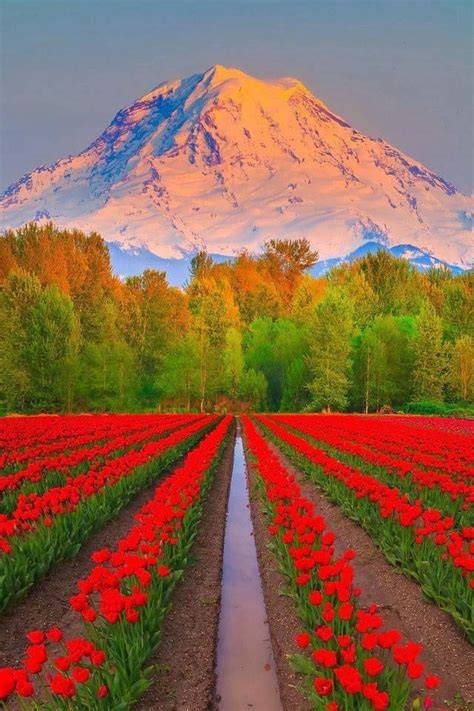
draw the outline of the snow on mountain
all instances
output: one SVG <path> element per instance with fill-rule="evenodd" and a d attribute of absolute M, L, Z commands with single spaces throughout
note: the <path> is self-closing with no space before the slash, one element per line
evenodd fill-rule
<path fill-rule="evenodd" d="M 474 260 L 470 200 L 448 182 L 382 140 L 364 136 L 331 111 L 300 82 L 290 77 L 267 83 L 242 72 L 217 65 L 202 74 L 163 84 L 117 114 L 106 130 L 82 153 L 36 169 L 9 187 L 0 198 L 2 230 L 33 220 L 51 220 L 61 226 L 99 231 L 122 254 L 151 254 L 162 260 L 176 260 L 204 246 L 211 252 L 230 256 L 243 248 L 255 250 L 269 237 L 307 237 L 324 260 L 339 259 L 372 242 L 389 249 L 402 245 L 401 254 L 411 259 L 411 253 L 466 269 Z"/>
<path fill-rule="evenodd" d="M 390 248 L 378 242 L 366 242 L 358 248 L 344 257 L 318 261 L 311 271 L 314 276 L 318 276 L 326 273 L 333 267 L 346 262 L 352 262 L 371 253 L 373 254 L 381 250 L 388 252 L 398 258 L 402 258 L 410 262 L 418 271 L 426 271 L 432 268 L 448 267 L 453 274 L 461 274 L 464 270 L 460 267 L 448 263 L 423 250 L 416 248 L 411 245 L 397 245 Z"/>

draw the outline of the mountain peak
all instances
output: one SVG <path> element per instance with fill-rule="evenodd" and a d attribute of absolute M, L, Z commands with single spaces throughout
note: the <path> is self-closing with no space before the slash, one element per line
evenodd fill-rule
<path fill-rule="evenodd" d="M 51 219 L 60 226 L 100 231 L 107 240 L 134 250 L 142 248 L 167 259 L 204 246 L 214 253 L 231 254 L 243 248 L 254 250 L 271 237 L 307 237 L 323 259 L 342 257 L 370 242 L 389 248 L 408 244 L 462 269 L 471 265 L 473 257 L 469 199 L 459 194 L 452 185 L 384 141 L 366 137 L 333 112 L 298 80 L 288 77 L 266 81 L 252 76 L 239 69 L 218 64 L 184 79 L 165 82 L 118 113 L 103 133 L 82 153 L 59 161 L 49 168 L 39 168 L 13 184 L 0 199 L 3 228 L 16 227 L 28 221 Z"/>
<path fill-rule="evenodd" d="M 206 71 L 203 75 L 203 82 L 217 88 L 224 88 L 230 84 L 241 90 L 246 89 L 261 92 L 269 93 L 282 92 L 289 95 L 298 90 L 310 94 L 308 90 L 301 81 L 296 78 L 290 77 L 284 77 L 270 81 L 258 78 L 245 72 L 239 68 L 231 67 L 226 67 L 220 64 L 215 64 Z"/>
<path fill-rule="evenodd" d="M 234 79 L 243 80 L 250 78 L 250 76 L 240 69 L 236 67 L 229 67 L 219 64 L 215 64 L 203 73 L 203 79 L 210 78 L 216 83 L 220 83 L 220 82 Z"/>

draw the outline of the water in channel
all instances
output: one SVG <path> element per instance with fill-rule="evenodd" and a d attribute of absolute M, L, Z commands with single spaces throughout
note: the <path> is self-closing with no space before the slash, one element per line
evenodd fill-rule
<path fill-rule="evenodd" d="M 235 442 L 233 467 L 225 534 L 221 605 L 217 654 L 217 695 L 219 711 L 281 711 L 281 704 L 259 571 L 250 512 L 243 445 L 239 425 Z"/>

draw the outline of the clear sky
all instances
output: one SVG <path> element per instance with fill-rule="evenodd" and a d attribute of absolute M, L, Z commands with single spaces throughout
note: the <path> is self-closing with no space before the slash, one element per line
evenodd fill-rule
<path fill-rule="evenodd" d="M 0 107 L 2 128 L 0 189 L 41 164 L 48 165 L 58 159 L 81 150 L 97 137 L 117 111 L 165 80 L 191 75 L 217 63 L 234 66 L 263 78 L 296 76 L 354 127 L 374 137 L 382 137 L 422 162 L 467 193 L 473 189 L 473 123 L 472 0 L 0 0 L 2 20 Z"/>

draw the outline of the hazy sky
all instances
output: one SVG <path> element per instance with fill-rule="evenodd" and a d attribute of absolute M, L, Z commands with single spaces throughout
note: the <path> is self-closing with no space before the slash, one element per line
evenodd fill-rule
<path fill-rule="evenodd" d="M 374 137 L 382 137 L 421 161 L 466 192 L 473 189 L 473 109 L 472 0 L 134 0 L 0 0 L 2 11 L 1 74 L 1 122 L 2 128 L 0 189 L 40 164 L 48 165 L 59 158 L 84 149 L 106 126 L 116 112 L 164 80 L 191 75 L 216 63 L 238 67 L 263 78 L 294 75 L 356 128 Z"/>

